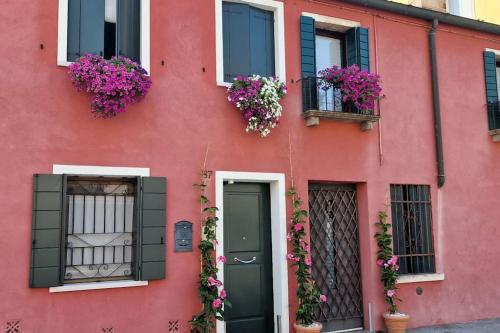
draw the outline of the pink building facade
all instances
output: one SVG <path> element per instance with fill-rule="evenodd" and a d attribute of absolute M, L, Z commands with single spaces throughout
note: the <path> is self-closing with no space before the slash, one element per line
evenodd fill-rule
<path fill-rule="evenodd" d="M 3 219 L 0 223 L 0 325 L 7 333 L 17 322 L 23 332 L 189 332 L 188 320 L 201 309 L 197 292 L 200 267 L 199 245 L 201 230 L 197 193 L 193 188 L 206 157 L 206 168 L 212 172 L 208 189 L 210 200 L 221 208 L 219 234 L 225 241 L 217 247 L 217 254 L 226 254 L 236 242 L 226 224 L 234 207 L 226 196 L 230 184 L 258 183 L 267 185 L 270 227 L 263 234 L 271 233 L 270 250 L 261 255 L 272 260 L 272 280 L 265 281 L 272 291 L 272 331 L 293 332 L 296 304 L 294 274 L 287 262 L 286 230 L 291 210 L 284 191 L 291 186 L 290 147 L 294 184 L 309 210 L 314 273 L 331 301 L 321 310 L 333 329 L 366 328 L 383 329 L 384 298 L 376 259 L 375 224 L 379 212 L 386 207 L 393 225 L 399 217 L 400 255 L 405 258 L 406 272 L 398 283 L 401 310 L 411 315 L 410 326 L 415 327 L 499 317 L 498 258 L 500 253 L 497 194 L 500 187 L 500 154 L 494 115 L 489 120 L 487 102 L 494 102 L 488 74 L 487 58 L 500 52 L 500 35 L 493 33 L 497 26 L 484 24 L 492 33 L 441 22 L 435 33 L 445 184 L 438 187 L 432 77 L 429 41 L 430 20 L 344 1 L 206 0 L 202 1 L 144 0 L 140 1 L 138 59 L 149 72 L 153 84 L 147 97 L 113 119 L 96 119 L 90 114 L 89 96 L 76 91 L 67 76 L 70 0 L 5 2 L 0 17 L 2 42 L 0 97 L 3 103 L 0 133 L 2 138 L 0 168 L 4 176 L 0 204 Z M 165 270 L 148 280 L 146 271 L 126 279 L 101 279 L 70 281 L 65 273 L 58 286 L 32 286 L 36 227 L 33 174 L 68 174 L 67 184 L 101 176 L 107 179 L 147 177 L 166 177 L 166 189 L 152 190 L 166 206 L 165 220 L 151 232 L 165 232 L 158 243 L 151 243 L 164 252 L 150 262 L 164 263 Z M 248 6 L 272 14 L 272 72 L 288 85 L 281 122 L 266 138 L 247 132 L 238 112 L 227 100 L 225 80 L 227 74 L 224 3 Z M 384 95 L 372 116 L 354 116 L 344 121 L 319 113 L 304 117 L 304 44 L 301 16 L 315 21 L 315 53 L 321 44 L 332 54 L 349 52 L 348 30 L 364 28 L 368 37 L 369 71 L 380 74 Z M 176 251 L 176 242 L 191 239 L 175 230 L 177 221 L 192 222 L 192 251 Z M 61 224 L 68 228 L 68 207 L 75 207 L 77 198 L 69 193 Z M 243 288 L 220 263 L 227 287 Z M 336 60 L 316 53 L 315 64 Z M 138 209 L 123 197 L 122 209 Z M 219 322 L 217 332 L 232 331 Z M 130 187 L 141 193 L 141 180 Z M 148 252 L 144 232 L 143 257 Z M 347 44 L 337 49 L 334 39 Z M 142 193 L 142 209 L 149 204 Z M 125 212 L 122 233 L 127 233 Z M 66 259 L 73 255 L 57 252 Z M 130 240 L 137 236 L 130 230 Z M 401 9 L 407 6 L 390 4 Z"/>

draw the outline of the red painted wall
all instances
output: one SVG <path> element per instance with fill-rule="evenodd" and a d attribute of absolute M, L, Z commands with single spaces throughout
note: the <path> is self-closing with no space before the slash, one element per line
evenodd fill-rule
<path fill-rule="evenodd" d="M 335 1 L 285 0 L 286 64 L 289 94 L 283 101 L 284 115 L 281 125 L 265 139 L 246 133 L 237 111 L 227 103 L 225 89 L 215 85 L 215 6 L 212 0 L 195 1 L 151 0 L 151 77 L 154 83 L 147 98 L 113 120 L 93 119 L 89 111 L 89 97 L 75 91 L 67 77 L 67 68 L 56 66 L 57 34 L 57 0 L 19 1 L 4 2 L 0 14 L 0 121 L 2 190 L 0 196 L 0 324 L 12 319 L 22 319 L 23 332 L 99 332 L 102 327 L 114 327 L 116 332 L 166 332 L 169 320 L 181 320 L 181 332 L 188 332 L 187 320 L 199 309 L 197 295 L 198 253 L 173 253 L 173 222 L 187 218 L 195 223 L 195 234 L 199 234 L 198 207 L 191 184 L 196 182 L 206 147 L 210 145 L 208 169 L 289 173 L 288 144 L 290 132 L 294 153 L 294 178 L 301 196 L 307 199 L 307 186 L 310 181 L 358 182 L 364 309 L 367 318 L 369 302 L 373 304 L 376 328 L 382 328 L 380 315 L 384 307 L 375 259 L 374 226 L 378 211 L 382 209 L 391 183 L 430 184 L 432 188 L 433 221 L 437 268 L 447 276 L 444 281 L 402 285 L 400 293 L 404 301 L 400 307 L 412 316 L 410 326 L 418 326 L 463 321 L 500 316 L 499 266 L 500 206 L 496 202 L 500 181 L 500 146 L 492 142 L 487 131 L 482 53 L 485 48 L 500 48 L 500 37 L 442 25 L 437 35 L 445 165 L 448 180 L 442 189 L 437 190 L 428 44 L 427 39 L 429 23 L 387 13 L 371 12 Z M 28 289 L 30 245 L 32 173 L 52 173 L 52 164 L 65 164 L 150 167 L 152 175 L 168 177 L 167 218 L 167 279 L 153 282 L 147 287 L 50 294 L 47 289 Z M 301 86 L 290 81 L 300 79 L 299 17 L 303 11 L 358 21 L 370 29 L 371 67 L 382 75 L 386 98 L 380 102 L 382 121 L 370 132 L 361 132 L 358 125 L 325 121 L 315 128 L 307 128 L 301 116 Z M 294 285 L 290 282 L 291 322 L 294 318 Z M 423 296 L 415 295 L 417 285 L 424 289 Z"/>

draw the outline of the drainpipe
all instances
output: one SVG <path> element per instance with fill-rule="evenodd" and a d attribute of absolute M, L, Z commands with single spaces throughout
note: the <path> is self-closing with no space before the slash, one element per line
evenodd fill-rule
<path fill-rule="evenodd" d="M 432 22 L 432 27 L 429 33 L 429 40 L 431 64 L 431 68 L 433 100 L 433 111 L 434 117 L 435 139 L 436 152 L 437 168 L 437 183 L 439 188 L 445 184 L 445 176 L 444 165 L 443 150 L 442 135 L 441 118 L 440 105 L 439 88 L 438 71 L 436 51 L 436 33 L 439 22 L 437 18 L 434 18 Z"/>

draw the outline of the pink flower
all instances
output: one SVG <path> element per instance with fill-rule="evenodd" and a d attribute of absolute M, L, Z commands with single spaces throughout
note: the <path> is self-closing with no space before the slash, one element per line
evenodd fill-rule
<path fill-rule="evenodd" d="M 222 304 L 222 300 L 218 298 L 216 299 L 212 302 L 212 308 L 217 309 L 221 308 Z"/>
<path fill-rule="evenodd" d="M 215 286 L 219 287 L 222 286 L 222 282 L 212 277 L 208 277 L 207 282 L 208 286 Z"/>
<path fill-rule="evenodd" d="M 311 266 L 312 262 L 310 258 L 306 258 L 305 260 L 305 264 L 309 266 Z"/>
<path fill-rule="evenodd" d="M 291 241 L 292 239 L 292 237 L 290 233 L 288 233 L 286 237 L 287 239 L 287 241 Z"/>
<path fill-rule="evenodd" d="M 225 290 L 223 288 L 220 292 L 219 296 L 221 299 L 225 299 L 227 296 L 227 294 Z"/>
<path fill-rule="evenodd" d="M 398 259 L 398 257 L 394 255 L 388 260 L 389 261 L 387 263 L 391 266 L 396 266 Z"/>
<path fill-rule="evenodd" d="M 298 223 L 294 225 L 294 230 L 297 232 L 301 231 L 303 228 L 302 224 Z"/>
<path fill-rule="evenodd" d="M 325 295 L 321 294 L 319 297 L 319 301 L 323 303 L 327 301 L 327 297 Z"/>
<path fill-rule="evenodd" d="M 383 266 L 384 265 L 384 261 L 382 259 L 378 259 L 376 262 L 377 265 L 379 266 Z"/>
<path fill-rule="evenodd" d="M 291 261 L 294 261 L 295 256 L 293 254 L 289 253 L 288 255 L 287 253 L 287 259 Z"/>
<path fill-rule="evenodd" d="M 219 256 L 217 259 L 219 262 L 226 263 L 226 257 L 222 255 L 223 256 Z"/>
<path fill-rule="evenodd" d="M 386 293 L 387 297 L 393 298 L 391 297 L 394 297 L 396 295 L 396 291 L 392 289 L 389 290 L 388 289 Z"/>

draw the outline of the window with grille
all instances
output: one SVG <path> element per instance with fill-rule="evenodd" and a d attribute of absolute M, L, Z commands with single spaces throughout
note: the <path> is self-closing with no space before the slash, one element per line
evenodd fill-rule
<path fill-rule="evenodd" d="M 136 213 L 136 180 L 123 178 L 97 179 L 76 177 L 68 178 L 66 196 L 66 260 L 64 274 L 65 283 L 87 280 L 98 281 L 102 280 L 127 279 L 132 278 L 135 243 L 134 225 Z"/>
<path fill-rule="evenodd" d="M 408 274 L 435 273 L 435 259 L 433 242 L 430 185 L 391 185 L 391 205 L 394 254 L 399 257 L 399 274 Z"/>

